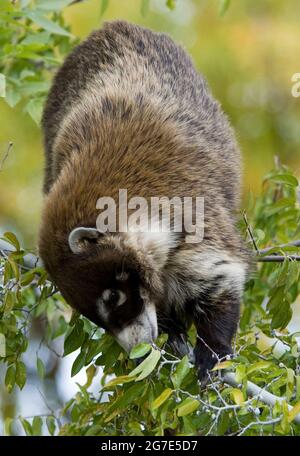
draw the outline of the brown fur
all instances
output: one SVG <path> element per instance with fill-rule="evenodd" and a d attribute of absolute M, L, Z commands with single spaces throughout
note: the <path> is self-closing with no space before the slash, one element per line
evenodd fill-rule
<path fill-rule="evenodd" d="M 227 264 L 233 263 L 247 270 L 248 256 L 235 227 L 240 191 L 240 156 L 232 130 L 218 103 L 212 97 L 202 76 L 198 74 L 186 53 L 167 36 L 124 22 L 114 22 L 93 33 L 69 55 L 56 76 L 44 112 L 43 121 L 46 155 L 45 184 L 45 198 L 39 245 L 40 254 L 47 269 L 70 304 L 97 322 L 94 304 L 102 286 L 100 282 L 107 282 L 111 271 L 126 263 L 126 267 L 138 272 L 139 280 L 151 289 L 158 311 L 173 317 L 185 331 L 191 321 L 195 321 L 198 330 L 219 354 L 230 351 L 230 341 L 236 328 L 241 289 L 232 285 L 221 291 L 217 285 L 223 281 L 201 271 L 207 258 L 215 257 Z M 103 195 L 117 199 L 120 187 L 128 189 L 128 198 L 137 195 L 148 199 L 152 196 L 205 196 L 205 239 L 199 244 L 178 243 L 161 263 L 145 248 L 140 248 L 125 236 L 120 234 L 116 248 L 116 237 L 104 238 L 101 245 L 89 246 L 79 257 L 70 252 L 67 235 L 77 226 L 94 227 L 99 212 L 96 208 L 96 200 Z M 199 342 L 196 360 L 200 366 L 209 367 L 207 349 Z M 201 307 L 206 317 L 199 317 L 198 307 Z M 103 242 L 108 247 L 103 251 Z"/>

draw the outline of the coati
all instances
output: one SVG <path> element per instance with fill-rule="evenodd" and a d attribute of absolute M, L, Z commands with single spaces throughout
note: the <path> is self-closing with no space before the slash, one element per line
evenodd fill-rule
<path fill-rule="evenodd" d="M 154 341 L 160 331 L 168 332 L 170 343 L 181 351 L 188 328 L 194 323 L 198 335 L 194 358 L 201 379 L 219 358 L 231 353 L 231 342 L 237 327 L 240 300 L 248 267 L 248 253 L 235 226 L 240 194 L 241 167 L 239 150 L 230 125 L 219 104 L 212 96 L 203 77 L 197 72 L 185 51 L 168 36 L 122 21 L 104 24 L 102 29 L 94 32 L 69 55 L 56 75 L 45 106 L 42 120 L 46 159 L 44 189 L 45 195 L 39 241 L 39 251 L 46 269 L 69 304 L 98 325 L 110 332 L 128 352 L 136 343 Z M 100 232 L 96 227 L 98 197 L 107 196 L 117 201 L 119 189 L 127 189 L 128 197 L 139 195 L 149 201 L 151 196 L 178 197 L 204 197 L 204 236 L 201 242 L 186 243 L 186 232 L 164 232 Z"/>

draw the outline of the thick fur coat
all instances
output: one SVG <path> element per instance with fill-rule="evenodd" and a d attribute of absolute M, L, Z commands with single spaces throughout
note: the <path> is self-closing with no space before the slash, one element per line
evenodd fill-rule
<path fill-rule="evenodd" d="M 158 330 L 169 332 L 171 344 L 179 348 L 189 326 L 194 322 L 198 335 L 195 358 L 201 376 L 216 362 L 216 357 L 230 353 L 231 340 L 236 330 L 241 296 L 248 267 L 248 255 L 235 227 L 240 195 L 240 155 L 231 127 L 219 104 L 212 96 L 203 77 L 197 72 L 185 51 L 167 36 L 124 22 L 111 22 L 92 34 L 69 55 L 55 77 L 45 108 L 43 118 L 46 158 L 44 189 L 45 196 L 39 244 L 39 250 L 46 268 L 68 302 L 85 315 L 114 334 L 123 346 L 128 349 L 137 342 L 154 339 Z M 204 241 L 194 244 L 186 243 L 184 234 L 164 233 L 158 237 L 140 233 L 109 233 L 92 239 L 87 235 L 78 240 L 78 253 L 70 249 L 69 234 L 81 226 L 95 229 L 98 212 L 96 202 L 100 196 L 109 196 L 117 200 L 119 189 L 127 189 L 129 198 L 134 196 L 205 197 Z M 123 297 L 122 304 L 115 308 L 116 294 L 108 295 L 113 288 Z M 122 272 L 124 280 L 115 279 Z"/>

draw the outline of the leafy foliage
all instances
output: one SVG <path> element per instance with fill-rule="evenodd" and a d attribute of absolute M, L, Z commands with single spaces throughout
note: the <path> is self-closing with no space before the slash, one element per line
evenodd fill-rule
<path fill-rule="evenodd" d="M 0 7 L 0 80 L 1 94 L 12 108 L 24 99 L 24 109 L 32 117 L 35 122 L 39 123 L 44 100 L 50 84 L 49 80 L 54 71 L 62 62 L 64 56 L 77 41 L 71 34 L 63 19 L 62 9 L 71 4 L 73 0 L 39 0 L 35 1 L 29 0 L 22 0 L 15 2 L 8 0 L 2 0 Z"/>
<path fill-rule="evenodd" d="M 186 356 L 180 360 L 166 349 L 167 335 L 161 335 L 153 346 L 142 344 L 134 348 L 129 357 L 112 338 L 76 312 L 71 316 L 68 307 L 41 268 L 25 269 L 24 253 L 12 232 L 3 236 L 12 246 L 14 252 L 1 256 L 0 359 L 7 366 L 5 382 L 8 393 L 17 388 L 22 389 L 26 381 L 26 367 L 21 357 L 28 348 L 30 329 L 35 319 L 44 320 L 44 335 L 41 343 L 49 347 L 57 337 L 64 335 L 64 357 L 77 350 L 71 373 L 72 377 L 82 369 L 86 370 L 87 383 L 78 386 L 78 394 L 61 409 L 53 411 L 49 416 L 20 419 L 26 435 L 40 435 L 45 424 L 50 434 L 75 435 L 159 435 L 171 434 L 230 435 L 236 434 L 260 435 L 300 434 L 300 428 L 293 421 L 300 408 L 299 338 L 286 329 L 292 315 L 292 306 L 299 294 L 299 263 L 289 260 L 289 255 L 298 251 L 297 247 L 284 247 L 279 250 L 287 258 L 281 263 L 262 263 L 249 280 L 244 298 L 240 329 L 235 342 L 235 351 L 233 359 L 221 360 L 210 376 L 208 385 L 201 391 L 194 368 Z M 297 180 L 284 166 L 272 171 L 264 180 L 262 196 L 249 205 L 248 216 L 257 248 L 287 243 L 299 235 L 299 204 L 297 200 Z M 260 396 L 247 397 L 247 381 L 251 381 L 282 399 L 273 407 L 264 403 Z M 223 372 L 234 372 L 237 385 L 229 386 L 223 379 Z M 40 378 L 44 377 L 45 369 L 38 350 L 37 355 L 37 371 Z M 95 377 L 99 383 L 99 394 L 95 396 L 88 390 Z M 143 356 L 144 360 L 138 365 L 135 360 Z M 190 335 L 191 344 L 193 340 L 193 328 Z M 289 402 L 294 408 L 287 408 Z"/>
<path fill-rule="evenodd" d="M 39 124 L 45 98 L 50 86 L 50 78 L 62 62 L 64 57 L 78 41 L 71 33 L 63 17 L 63 9 L 77 2 L 73 0 L 21 0 L 17 1 L 7 0 L 1 0 L 0 11 L 0 97 L 4 97 L 9 106 L 14 107 L 23 100 L 24 111 L 28 113 L 37 124 Z M 141 0 L 141 11 L 143 15 L 147 14 L 149 6 L 149 0 Z M 109 5 L 109 0 L 102 0 L 100 8 L 100 15 L 104 15 Z M 224 14 L 229 5 L 229 1 L 221 1 L 220 6 L 220 14 Z M 176 0 L 164 0 L 167 7 L 171 10 L 176 7 Z"/>

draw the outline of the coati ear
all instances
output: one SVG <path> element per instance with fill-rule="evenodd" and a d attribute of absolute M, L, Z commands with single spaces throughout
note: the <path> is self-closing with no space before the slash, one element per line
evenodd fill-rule
<path fill-rule="evenodd" d="M 86 247 L 89 244 L 95 243 L 99 238 L 103 234 L 95 228 L 78 227 L 78 228 L 73 229 L 69 236 L 68 240 L 69 246 L 72 252 L 76 254 L 81 253 Z"/>

